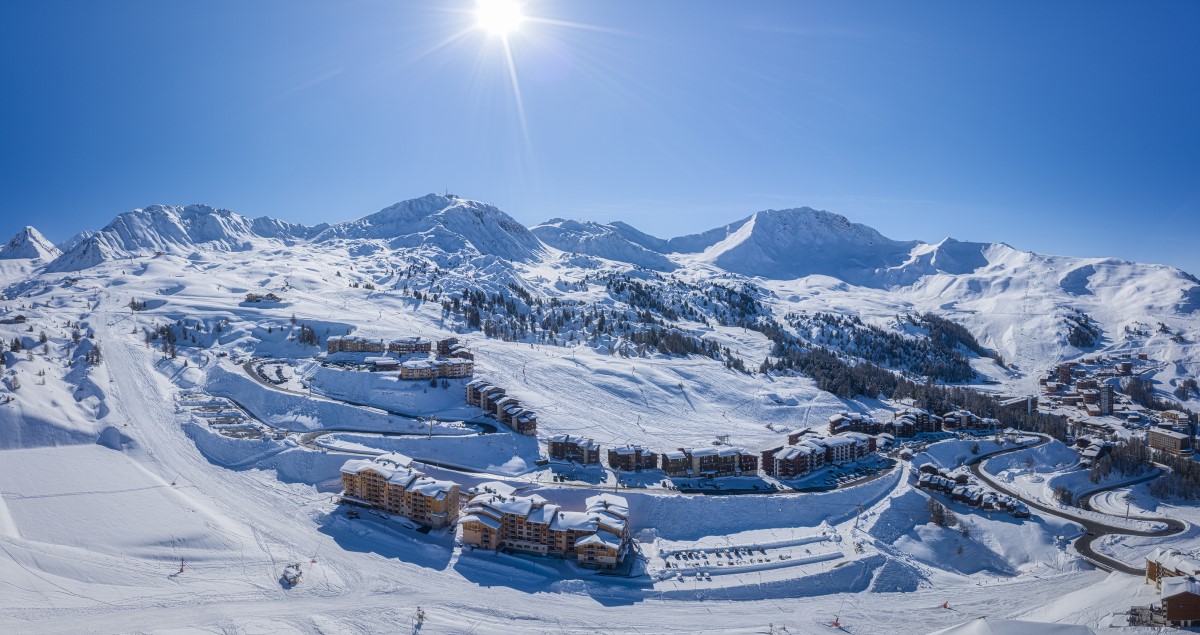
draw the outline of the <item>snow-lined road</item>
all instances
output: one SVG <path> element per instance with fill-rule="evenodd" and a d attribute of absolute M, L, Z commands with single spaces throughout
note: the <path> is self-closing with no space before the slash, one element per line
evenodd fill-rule
<path fill-rule="evenodd" d="M 1092 545 L 1098 539 L 1107 535 L 1126 535 L 1152 537 L 1163 537 L 1180 533 L 1186 529 L 1186 524 L 1178 520 L 1161 517 L 1130 517 L 1130 520 L 1145 520 L 1167 524 L 1167 529 L 1152 531 L 1137 530 L 1065 514 L 1052 507 L 1031 499 L 1016 491 L 1006 488 L 987 474 L 983 467 L 987 460 L 1002 454 L 1039 447 L 1053 440 L 1050 436 L 1036 434 L 1042 439 L 1038 443 L 997 452 L 974 459 L 967 464 L 974 475 L 998 491 L 1004 492 L 1017 498 L 1027 505 L 1042 512 L 1062 518 L 1082 526 L 1086 533 L 1074 542 L 1075 549 L 1085 558 L 1101 567 L 1133 575 L 1144 575 L 1145 570 L 1098 552 Z M 1156 479 L 1161 474 L 1154 474 L 1144 478 L 1100 489 L 1080 499 L 1083 509 L 1089 509 L 1088 502 L 1092 496 L 1102 492 Z"/>
<path fill-rule="evenodd" d="M 261 385 L 269 389 L 296 395 L 308 398 L 321 400 L 374 410 L 383 413 L 394 416 L 418 421 L 423 419 L 419 414 L 403 412 L 351 401 L 296 391 L 278 386 L 265 379 L 253 366 L 256 360 L 252 359 L 240 365 L 245 374 Z M 492 434 L 498 431 L 497 425 L 488 421 L 476 419 L 469 419 L 461 423 L 479 428 L 481 434 Z M 418 436 L 424 433 L 412 433 L 386 432 L 380 434 L 402 436 Z M 362 432 L 359 430 L 338 430 L 344 432 Z"/>

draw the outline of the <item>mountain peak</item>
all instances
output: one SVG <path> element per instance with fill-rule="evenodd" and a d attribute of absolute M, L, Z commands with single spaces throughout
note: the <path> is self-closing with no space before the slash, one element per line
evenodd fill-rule
<path fill-rule="evenodd" d="M 26 226 L 12 237 L 4 246 L 0 247 L 0 259 L 40 259 L 44 261 L 49 261 L 59 256 L 61 252 L 33 226 Z"/>
<path fill-rule="evenodd" d="M 362 239 L 384 240 L 391 249 L 426 247 L 439 248 L 447 254 L 465 250 L 515 261 L 528 261 L 541 251 L 542 245 L 530 231 L 510 216 L 493 205 L 449 195 L 428 194 L 421 197 L 400 202 L 365 217 L 331 226 L 314 237 L 317 242 Z"/>
<path fill-rule="evenodd" d="M 122 213 L 99 232 L 78 241 L 47 268 L 52 271 L 72 271 L 90 267 L 113 258 L 148 255 L 159 253 L 188 254 L 201 247 L 216 251 L 243 251 L 251 248 L 254 242 L 265 239 L 287 242 L 307 237 L 316 229 L 264 217 L 251 219 L 228 210 L 201 204 L 178 206 L 156 204 Z"/>
<path fill-rule="evenodd" d="M 854 284 L 874 286 L 879 283 L 878 272 L 906 261 L 916 243 L 890 240 L 871 227 L 849 221 L 846 217 L 826 211 L 804 207 L 781 210 L 766 210 L 755 213 L 740 223 L 722 228 L 726 235 L 703 250 L 701 259 L 725 270 L 750 276 L 783 279 L 797 278 L 815 274 L 831 276 Z M 710 239 L 719 236 L 718 230 L 709 230 Z"/>

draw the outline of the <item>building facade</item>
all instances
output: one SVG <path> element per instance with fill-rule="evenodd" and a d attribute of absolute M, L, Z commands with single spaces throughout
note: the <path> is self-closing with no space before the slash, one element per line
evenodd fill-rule
<path fill-rule="evenodd" d="M 626 471 L 639 471 L 645 469 L 658 469 L 659 455 L 639 445 L 627 445 L 617 448 L 613 448 L 608 451 L 608 463 L 611 468 Z"/>
<path fill-rule="evenodd" d="M 1191 437 L 1181 432 L 1165 428 L 1152 428 L 1148 434 L 1148 443 L 1151 448 L 1179 456 L 1190 456 L 1194 454 Z"/>
<path fill-rule="evenodd" d="M 463 544 L 490 550 L 506 550 L 537 555 L 573 558 L 580 566 L 603 569 L 619 568 L 623 562 L 630 543 L 628 529 L 629 509 L 625 498 L 610 494 L 602 494 L 585 499 L 586 511 L 567 511 L 539 496 L 516 496 L 510 486 L 499 483 L 484 483 L 474 490 L 476 494 L 468 504 L 460 521 Z"/>
<path fill-rule="evenodd" d="M 1175 549 L 1157 548 L 1147 556 L 1146 579 L 1147 583 L 1153 583 L 1160 589 L 1165 578 L 1179 577 L 1200 576 L 1200 559 L 1188 556 Z"/>
<path fill-rule="evenodd" d="M 1200 580 L 1191 576 L 1168 578 L 1162 582 L 1161 599 L 1164 617 L 1167 624 L 1174 627 L 1183 628 L 1200 626 Z"/>
<path fill-rule="evenodd" d="M 701 448 L 681 449 L 663 454 L 662 468 L 669 476 L 714 478 L 718 477 L 752 475 L 757 473 L 759 468 L 758 455 L 750 453 L 740 447 L 728 446 L 715 446 Z"/>
<path fill-rule="evenodd" d="M 600 446 L 590 438 L 574 437 L 570 435 L 561 434 L 550 437 L 547 444 L 547 451 L 550 458 L 554 459 L 571 461 L 586 464 L 600 464 Z"/>
<path fill-rule="evenodd" d="M 378 508 L 389 513 L 401 515 L 432 528 L 439 528 L 453 525 L 458 518 L 460 506 L 460 487 L 457 483 L 433 479 L 412 468 L 410 458 L 397 454 L 388 454 L 372 459 L 357 459 L 346 462 L 340 470 L 344 490 L 342 496 L 344 502 Z"/>

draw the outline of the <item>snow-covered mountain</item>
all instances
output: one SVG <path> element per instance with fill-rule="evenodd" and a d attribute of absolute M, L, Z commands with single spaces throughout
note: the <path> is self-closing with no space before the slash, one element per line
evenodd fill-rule
<path fill-rule="evenodd" d="M 648 249 L 662 253 L 693 253 L 700 252 L 725 239 L 744 225 L 750 218 L 744 219 L 699 233 L 666 239 L 658 238 L 640 231 L 624 222 L 615 221 L 608 225 L 627 239 Z"/>
<path fill-rule="evenodd" d="M 530 231 L 543 242 L 551 246 L 564 251 L 585 254 L 616 261 L 629 263 L 661 271 L 673 271 L 679 266 L 667 257 L 629 239 L 623 233 L 613 226 L 592 222 L 584 222 L 555 218 L 533 227 Z M 635 232 L 630 226 L 623 226 Z"/>
<path fill-rule="evenodd" d="M 257 241 L 266 239 L 287 243 L 308 237 L 317 229 L 264 217 L 251 219 L 227 210 L 202 205 L 176 206 L 154 205 L 118 215 L 111 223 L 93 235 L 79 242 L 48 266 L 49 271 L 75 271 L 88 268 L 109 260 L 162 253 L 186 255 L 198 249 L 214 251 L 246 251 Z"/>
<path fill-rule="evenodd" d="M 4 245 L 0 247 L 0 259 L 40 259 L 47 262 L 59 256 L 61 252 L 33 226 L 26 226 L 16 234 Z"/>
<path fill-rule="evenodd" d="M 67 239 L 57 244 L 56 246 L 59 252 L 68 252 L 81 243 L 95 235 L 98 232 L 88 229 L 90 230 L 84 230 L 71 236 Z"/>
<path fill-rule="evenodd" d="M 904 262 L 917 243 L 890 240 L 869 227 L 851 222 L 843 216 L 809 208 L 761 211 L 751 216 L 721 240 L 704 249 L 699 258 L 729 272 L 774 279 L 793 279 L 815 274 L 826 275 L 859 285 L 870 286 L 876 283 L 880 271 Z"/>
<path fill-rule="evenodd" d="M 441 293 L 475 291 L 497 294 L 518 286 L 540 295 L 540 280 L 608 276 L 622 272 L 646 280 L 634 267 L 669 273 L 697 290 L 714 283 L 736 286 L 748 282 L 759 286 L 766 306 L 778 317 L 790 312 L 823 311 L 892 317 L 913 311 L 936 311 L 962 323 L 987 347 L 1025 366 L 1044 367 L 1082 352 L 1068 343 L 1071 313 L 1083 311 L 1101 333 L 1095 346 L 1123 346 L 1120 335 L 1147 322 L 1186 326 L 1200 307 L 1200 281 L 1174 268 L 1112 260 L 1038 255 L 997 243 L 963 242 L 948 238 L 934 244 L 895 240 L 837 214 L 808 208 L 760 211 L 739 221 L 696 234 L 662 240 L 622 222 L 594 223 L 557 218 L 528 229 L 492 204 L 433 194 L 402 202 L 354 221 L 311 227 L 265 218 L 251 219 L 226 210 L 200 205 L 176 207 L 158 205 L 121 214 L 102 230 L 70 240 L 64 253 L 45 266 L 47 272 L 78 272 L 115 260 L 167 254 L 181 256 L 283 249 L 321 259 L 347 260 L 362 285 L 397 285 L 397 262 L 408 271 L 403 286 Z M 24 232 L 20 245 L 40 244 L 44 261 L 55 252 Z M 1177 338 L 1167 346 L 1181 356 L 1185 340 Z M 691 308 L 703 312 L 717 310 L 702 303 Z M 369 276 L 369 261 L 383 274 Z M 313 279 L 307 283 L 316 289 L 327 282 Z"/>
<path fill-rule="evenodd" d="M 499 209 L 489 204 L 452 197 L 430 194 L 419 198 L 402 202 L 360 219 L 331 226 L 315 236 L 314 241 L 318 243 L 365 241 L 379 241 L 394 250 L 432 247 L 447 253 L 466 253 L 494 256 L 508 260 L 522 262 L 536 259 L 543 250 L 543 245 L 527 228 Z"/>

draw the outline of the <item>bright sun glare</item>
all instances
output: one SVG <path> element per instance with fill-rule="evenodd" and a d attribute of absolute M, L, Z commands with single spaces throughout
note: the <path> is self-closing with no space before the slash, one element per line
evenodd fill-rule
<path fill-rule="evenodd" d="M 478 0 L 476 14 L 479 26 L 493 34 L 503 36 L 515 31 L 523 20 L 520 4 L 513 0 Z"/>

